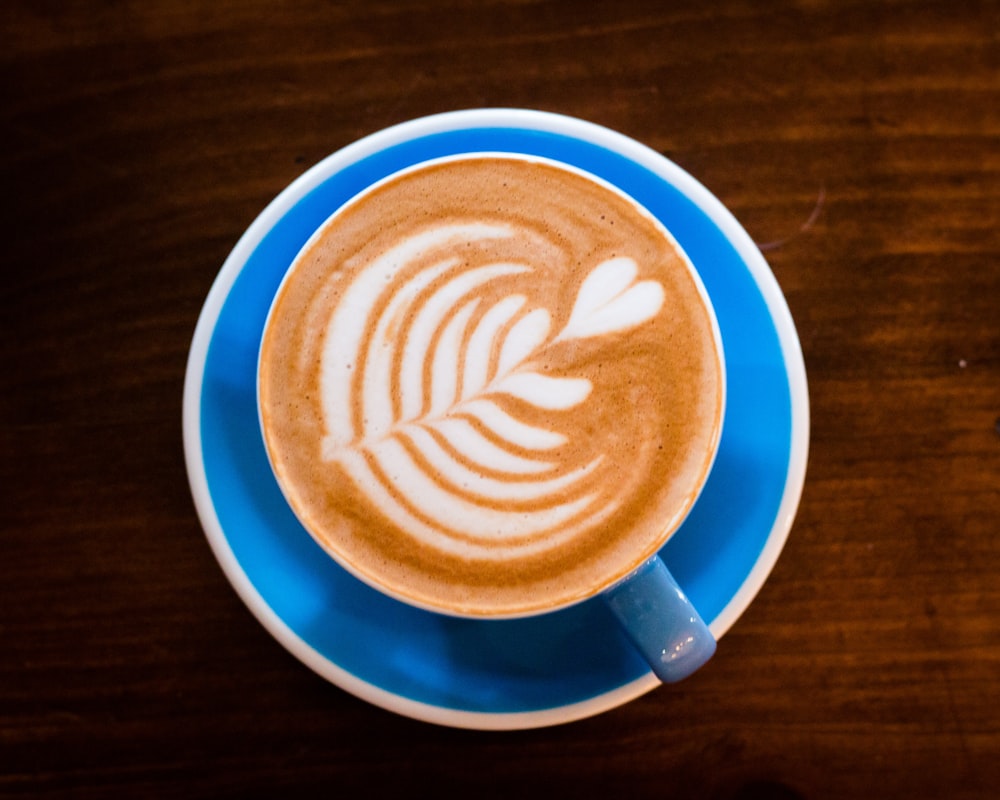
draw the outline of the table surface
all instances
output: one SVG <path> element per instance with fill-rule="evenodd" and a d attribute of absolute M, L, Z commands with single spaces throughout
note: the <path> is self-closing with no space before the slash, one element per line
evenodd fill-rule
<path fill-rule="evenodd" d="M 615 3 L 514 0 L 469 1 L 40 3 L 12 0 L 1 8 L 3 225 L 0 567 L 0 795 L 107 797 L 289 795 L 301 789 L 414 791 L 448 784 L 487 796 L 556 785 L 588 797 L 603 790 L 700 798 L 995 797 L 1000 790 L 1000 12 L 995 1 Z M 759 244 L 786 296 L 801 339 L 810 387 L 812 438 L 805 492 L 786 547 L 766 584 L 699 674 L 594 717 L 533 731 L 484 732 L 434 726 L 374 707 L 319 677 L 277 644 L 237 597 L 208 547 L 189 492 L 181 438 L 181 399 L 188 348 L 202 304 L 222 262 L 248 224 L 283 187 L 326 154 L 387 125 L 438 111 L 481 106 L 530 107 L 570 114 L 622 131 L 668 156 L 719 196 Z"/>

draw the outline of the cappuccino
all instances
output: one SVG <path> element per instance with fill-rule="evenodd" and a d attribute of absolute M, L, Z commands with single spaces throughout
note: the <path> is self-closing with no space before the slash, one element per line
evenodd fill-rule
<path fill-rule="evenodd" d="M 663 226 L 636 202 L 596 178 L 547 160 L 489 153 L 451 158 L 410 168 L 368 189 L 336 212 L 302 249 L 277 293 L 265 329 L 259 357 L 259 409 L 266 448 L 279 485 L 304 527 L 339 563 L 363 580 L 407 602 L 448 613 L 479 616 L 513 616 L 562 607 L 606 588 L 654 555 L 687 513 L 705 480 L 720 433 L 723 402 L 722 359 L 714 320 L 686 258 Z"/>

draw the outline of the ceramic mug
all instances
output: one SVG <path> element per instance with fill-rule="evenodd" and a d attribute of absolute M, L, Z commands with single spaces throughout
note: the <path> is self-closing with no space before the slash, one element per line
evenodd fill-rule
<path fill-rule="evenodd" d="M 715 639 L 657 554 L 693 507 L 714 463 L 725 413 L 725 365 L 719 326 L 699 272 L 657 217 L 615 181 L 623 161 L 661 157 L 620 134 L 570 117 L 526 110 L 488 109 L 455 112 L 414 120 L 366 137 L 333 155 L 319 166 L 340 176 L 348 200 L 316 228 L 285 275 L 269 312 L 258 360 L 258 416 L 270 463 L 282 492 L 304 528 L 345 570 L 394 599 L 447 615 L 499 619 L 545 614 L 599 595 L 660 680 L 674 683 L 698 669 L 715 653 Z M 603 175 L 574 166 L 574 148 L 601 149 L 608 163 Z"/>

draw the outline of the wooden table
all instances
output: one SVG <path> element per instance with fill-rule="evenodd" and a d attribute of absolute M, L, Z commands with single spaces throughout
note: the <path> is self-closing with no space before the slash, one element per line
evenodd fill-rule
<path fill-rule="evenodd" d="M 49 3 L 9 0 L 1 8 L 3 226 L 0 567 L 0 794 L 42 797 L 285 796 L 468 787 L 480 797 L 555 786 L 577 795 L 731 798 L 1000 797 L 1000 7 L 993 0 L 725 3 L 445 1 Z M 318 677 L 276 643 L 239 601 L 208 547 L 189 494 L 181 438 L 181 397 L 188 349 L 202 303 L 228 251 L 268 201 L 312 163 L 366 133 L 431 112 L 478 106 L 528 107 L 567 113 L 620 130 L 667 155 L 717 194 L 761 246 L 786 296 L 799 331 L 809 377 L 812 418 L 811 456 L 802 502 L 783 555 L 755 601 L 724 638 L 712 663 L 691 679 L 580 722 L 528 731 L 482 732 L 435 726 L 376 708 Z"/>

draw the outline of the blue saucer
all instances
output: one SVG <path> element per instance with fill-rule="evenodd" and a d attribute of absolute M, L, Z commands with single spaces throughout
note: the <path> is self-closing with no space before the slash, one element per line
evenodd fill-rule
<path fill-rule="evenodd" d="M 327 158 L 286 189 L 249 228 L 224 265 L 206 301 L 191 347 L 184 398 L 184 437 L 189 476 L 196 507 L 214 553 L 243 601 L 277 640 L 311 668 L 340 687 L 385 709 L 438 724 L 486 729 L 539 727 L 585 717 L 622 704 L 659 685 L 599 599 L 536 618 L 492 622 L 451 618 L 415 609 L 380 595 L 339 568 L 300 526 L 272 477 L 259 430 L 255 398 L 256 356 L 270 301 L 287 267 L 314 230 L 340 205 L 375 180 L 427 159 L 465 152 L 521 152 L 565 161 L 618 185 L 659 217 L 691 257 L 714 303 L 724 342 L 729 394 L 723 436 L 714 469 L 696 507 L 661 553 L 673 574 L 719 639 L 749 605 L 776 561 L 792 523 L 802 489 L 808 445 L 808 396 L 799 342 L 783 296 L 758 249 L 730 214 L 694 179 L 656 153 L 607 130 L 548 114 L 482 111 L 441 115 L 385 131 Z"/>

